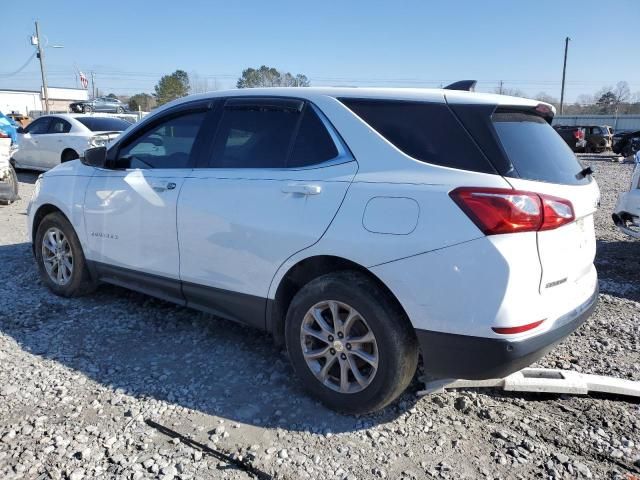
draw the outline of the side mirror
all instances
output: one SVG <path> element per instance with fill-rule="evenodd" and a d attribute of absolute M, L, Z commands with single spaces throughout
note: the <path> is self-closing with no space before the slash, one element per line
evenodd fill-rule
<path fill-rule="evenodd" d="M 105 168 L 107 156 L 107 150 L 105 146 L 101 147 L 98 147 L 87 149 L 84 153 L 83 157 L 81 157 L 81 162 L 85 165 L 100 168 Z"/>

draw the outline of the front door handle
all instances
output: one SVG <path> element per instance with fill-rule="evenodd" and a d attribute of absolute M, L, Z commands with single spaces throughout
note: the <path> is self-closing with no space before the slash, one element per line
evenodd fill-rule
<path fill-rule="evenodd" d="M 316 195 L 321 193 L 322 187 L 318 185 L 304 184 L 289 184 L 282 188 L 282 193 L 288 193 L 302 195 Z"/>

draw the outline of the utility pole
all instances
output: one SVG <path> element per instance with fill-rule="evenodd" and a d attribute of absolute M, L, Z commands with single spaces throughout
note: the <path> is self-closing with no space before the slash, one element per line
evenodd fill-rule
<path fill-rule="evenodd" d="M 92 96 L 94 99 L 96 95 L 95 88 L 94 72 L 92 70 L 91 73 L 91 84 L 92 92 Z"/>
<path fill-rule="evenodd" d="M 38 21 L 35 21 L 36 37 L 37 48 L 38 50 L 37 56 L 39 59 L 41 72 L 43 93 L 44 97 L 45 107 L 45 113 L 49 115 L 49 105 L 48 90 L 46 76 L 44 61 L 44 50 L 42 47 L 42 42 L 40 37 L 39 26 Z"/>
<path fill-rule="evenodd" d="M 560 108 L 560 115 L 564 114 L 563 113 L 564 94 L 565 88 L 565 83 L 566 69 L 567 61 L 568 45 L 570 40 L 570 36 L 565 38 L 564 62 L 563 66 L 562 81 L 561 91 Z"/>
<path fill-rule="evenodd" d="M 501 79 L 499 89 L 499 94 L 502 94 L 503 92 L 503 82 Z"/>

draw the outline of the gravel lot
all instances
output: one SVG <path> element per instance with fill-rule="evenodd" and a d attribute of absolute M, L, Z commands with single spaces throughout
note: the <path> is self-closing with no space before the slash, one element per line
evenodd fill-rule
<path fill-rule="evenodd" d="M 245 479 L 251 476 L 234 465 L 157 431 L 144 422 L 149 418 L 196 441 L 235 456 L 277 479 L 444 478 L 640 478 L 640 404 L 625 398 L 521 395 L 489 390 L 468 390 L 417 398 L 418 381 L 393 405 L 378 414 L 359 417 L 339 416 L 309 399 L 299 387 L 286 358 L 264 334 L 119 288 L 106 286 L 90 296 L 68 300 L 54 296 L 40 283 L 26 236 L 26 207 L 37 175 L 23 171 L 19 173 L 21 201 L 0 209 L 0 258 L 5 280 L 0 291 L 0 478 L 58 479 L 107 478 L 222 478 Z M 632 166 L 595 158 L 587 160 L 594 166 L 602 194 L 602 206 L 596 217 L 601 296 L 596 312 L 581 329 L 541 361 L 541 366 L 552 366 L 640 381 L 640 242 L 627 239 L 614 228 L 610 216 L 618 192 L 628 189 Z"/>

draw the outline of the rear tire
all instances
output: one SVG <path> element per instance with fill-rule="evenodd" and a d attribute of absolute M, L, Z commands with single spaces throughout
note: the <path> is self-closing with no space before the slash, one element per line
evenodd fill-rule
<path fill-rule="evenodd" d="M 116 111 L 116 113 L 121 114 L 125 113 L 124 109 L 122 107 L 118 107 Z"/>
<path fill-rule="evenodd" d="M 73 150 L 65 150 L 62 154 L 61 159 L 61 163 L 63 163 L 74 160 L 79 158 L 79 157 L 78 153 Z"/>
<path fill-rule="evenodd" d="M 328 407 L 341 412 L 352 414 L 362 414 L 381 409 L 391 403 L 407 388 L 415 373 L 418 360 L 418 346 L 414 331 L 407 317 L 396 304 L 372 279 L 357 271 L 342 271 L 321 276 L 308 283 L 293 298 L 286 317 L 285 334 L 287 350 L 294 369 L 306 389 Z M 338 316 L 338 322 L 334 322 L 333 317 Z"/>
<path fill-rule="evenodd" d="M 36 260 L 42 281 L 51 291 L 57 295 L 65 297 L 73 297 L 83 295 L 94 290 L 96 286 L 90 275 L 80 242 L 70 222 L 59 211 L 46 215 L 37 227 L 34 247 Z"/>

